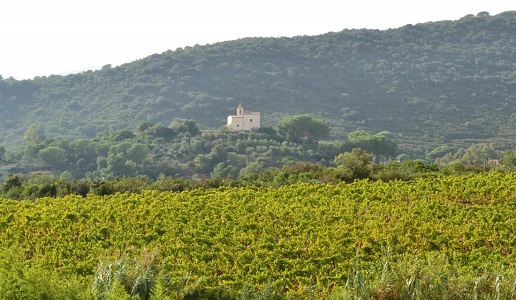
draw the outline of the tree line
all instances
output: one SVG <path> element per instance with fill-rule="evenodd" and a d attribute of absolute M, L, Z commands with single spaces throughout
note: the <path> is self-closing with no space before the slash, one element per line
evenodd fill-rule
<path fill-rule="evenodd" d="M 301 180 L 332 183 L 367 178 L 378 180 L 407 180 L 420 176 L 496 169 L 503 171 L 516 167 L 516 151 L 497 151 L 491 144 L 474 144 L 466 148 L 456 148 L 449 146 L 440 146 L 428 152 L 424 159 L 405 154 L 407 149 L 398 147 L 395 135 L 387 131 L 373 133 L 363 130 L 350 132 L 346 140 L 326 141 L 331 128 L 324 120 L 304 115 L 292 115 L 279 120 L 278 128 L 264 127 L 249 132 L 229 132 L 223 128 L 213 131 L 201 131 L 194 120 L 175 119 L 167 126 L 160 124 L 142 123 L 134 130 L 117 130 L 105 132 L 92 139 L 79 139 L 74 141 L 50 139 L 35 125 L 29 126 L 24 135 L 25 147 L 13 153 L 0 146 L 0 165 L 3 176 L 2 195 L 13 199 L 72 194 L 109 194 L 121 191 L 140 191 L 144 189 L 164 189 L 167 184 L 173 190 L 193 189 L 200 186 L 211 187 L 228 184 L 235 185 L 284 185 Z"/>

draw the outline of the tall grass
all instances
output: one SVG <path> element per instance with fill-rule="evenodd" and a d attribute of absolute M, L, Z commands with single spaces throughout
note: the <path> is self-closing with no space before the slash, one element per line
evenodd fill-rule
<path fill-rule="evenodd" d="M 497 300 L 516 299 L 516 271 L 513 266 L 493 268 L 487 266 L 476 273 L 459 269 L 453 259 L 442 254 L 437 254 L 418 257 L 414 256 L 392 259 L 389 253 L 374 263 L 363 263 L 357 258 L 356 263 L 346 276 L 347 280 L 344 286 L 329 287 L 313 285 L 295 293 L 283 290 L 272 281 L 262 286 L 254 286 L 242 281 L 240 289 L 227 290 L 209 285 L 203 278 L 187 273 L 181 276 L 174 276 L 157 260 L 157 251 L 145 251 L 137 257 L 124 256 L 102 261 L 99 265 L 89 284 L 72 275 L 64 277 L 51 268 L 29 263 L 18 253 L 3 248 L 0 257 L 0 300 L 23 299 L 60 299 L 73 300 L 92 299 L 103 300 L 126 299 L 155 300 L 212 299 L 248 300 L 317 299 L 380 299 L 387 300 L 392 299 Z"/>
<path fill-rule="evenodd" d="M 360 265 L 355 266 L 354 276 L 349 279 L 347 284 L 333 293 L 330 299 L 416 299 L 448 299 L 452 300 L 468 299 L 487 300 L 516 299 L 516 273 L 514 269 L 507 270 L 502 266 L 497 270 L 485 270 L 481 273 L 474 274 L 468 273 L 461 273 L 446 257 L 433 255 L 425 259 L 414 257 L 395 262 L 385 261 L 369 270 L 363 270 Z"/>
<path fill-rule="evenodd" d="M 92 292 L 96 300 L 119 299 L 134 299 L 147 300 L 151 298 L 151 290 L 156 280 L 156 275 L 158 271 L 156 261 L 158 251 L 151 252 L 144 250 L 139 257 L 135 257 L 127 255 L 119 255 L 118 259 L 110 261 L 104 261 L 99 263 L 93 279 Z"/>
<path fill-rule="evenodd" d="M 320 286 L 311 286 L 296 294 L 283 291 L 271 281 L 261 287 L 242 283 L 241 290 L 223 291 L 219 288 L 205 285 L 201 278 L 186 274 L 179 278 L 174 278 L 162 267 L 158 267 L 155 260 L 137 259 L 120 258 L 119 260 L 100 264 L 93 280 L 92 293 L 96 299 L 131 299 L 152 300 L 156 299 L 171 300 L 194 299 L 270 300 L 293 299 L 330 299 L 335 300 L 354 299 L 412 299 L 417 300 L 430 299 L 459 300 L 463 299 L 488 300 L 516 299 L 516 273 L 514 269 L 507 269 L 502 266 L 497 270 L 484 270 L 478 273 L 464 273 L 457 269 L 453 261 L 442 255 L 430 255 L 426 257 L 410 257 L 392 260 L 389 253 L 376 263 L 366 264 L 357 259 L 354 269 L 350 271 L 345 286 L 331 288 Z"/>

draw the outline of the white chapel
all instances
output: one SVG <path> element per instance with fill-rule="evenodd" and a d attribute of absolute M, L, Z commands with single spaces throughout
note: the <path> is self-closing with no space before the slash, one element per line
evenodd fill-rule
<path fill-rule="evenodd" d="M 256 128 L 260 128 L 260 112 L 255 112 L 245 111 L 241 103 L 237 108 L 237 114 L 228 116 L 227 121 L 227 128 L 231 131 L 239 131 L 250 130 Z"/>

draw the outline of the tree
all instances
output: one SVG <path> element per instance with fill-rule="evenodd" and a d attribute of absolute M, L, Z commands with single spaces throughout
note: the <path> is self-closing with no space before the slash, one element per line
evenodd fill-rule
<path fill-rule="evenodd" d="M 492 145 L 493 144 L 481 143 L 479 144 L 474 144 L 464 150 L 464 154 L 460 157 L 459 161 L 466 165 L 482 165 L 486 159 L 493 159 L 497 157 L 497 154 Z"/>
<path fill-rule="evenodd" d="M 374 154 L 376 159 L 376 163 L 380 163 L 380 157 L 383 156 L 388 160 L 395 155 L 398 149 L 397 144 L 393 140 L 394 135 L 387 131 L 383 131 L 376 134 L 371 133 L 363 130 L 358 130 L 360 131 L 355 131 L 348 134 L 348 140 L 352 143 L 354 147 L 363 149 Z"/>
<path fill-rule="evenodd" d="M 335 157 L 334 161 L 337 166 L 337 170 L 346 178 L 351 179 L 359 179 L 366 178 L 370 177 L 372 170 L 372 161 L 373 155 L 369 153 L 363 149 L 358 148 L 354 148 L 351 152 L 342 153 Z"/>
<path fill-rule="evenodd" d="M 0 144 L 0 162 L 3 161 L 4 161 L 5 157 L 4 159 L 5 152 L 6 154 L 6 149 L 2 146 Z"/>
<path fill-rule="evenodd" d="M 121 130 L 113 133 L 113 141 L 121 141 L 134 138 L 135 137 L 134 133 L 128 130 Z"/>
<path fill-rule="evenodd" d="M 284 118 L 278 122 L 278 131 L 289 140 L 293 142 L 299 143 L 303 142 L 308 143 L 316 142 L 329 136 L 330 132 L 330 128 L 328 124 L 323 120 L 304 115 L 293 115 Z"/>
<path fill-rule="evenodd" d="M 516 151 L 511 151 L 504 153 L 504 154 L 501 161 L 502 165 L 509 167 L 516 167 Z"/>
<path fill-rule="evenodd" d="M 25 133 L 23 137 L 23 140 L 32 145 L 41 142 L 45 139 L 45 136 L 43 132 L 37 125 L 33 124 L 31 124 Z"/>
<path fill-rule="evenodd" d="M 373 152 L 374 146 L 374 138 L 373 134 L 364 130 L 357 130 L 359 131 L 350 132 L 348 135 L 348 140 L 352 143 L 354 147 L 366 150 L 367 151 Z"/>
<path fill-rule="evenodd" d="M 67 163 L 65 156 L 65 151 L 58 147 L 49 147 L 42 149 L 38 152 L 38 156 L 42 161 L 45 164 L 49 166 L 59 175 L 64 170 Z"/>
<path fill-rule="evenodd" d="M 129 148 L 126 152 L 127 158 L 131 160 L 137 164 L 138 165 L 142 163 L 142 162 L 147 156 L 149 152 L 148 147 L 142 144 L 135 144 Z"/>
<path fill-rule="evenodd" d="M 211 176 L 217 178 L 225 178 L 230 177 L 234 178 L 238 176 L 238 174 L 239 170 L 234 165 L 221 162 L 221 163 L 216 164 L 213 170 L 213 172 L 211 172 Z"/>
<path fill-rule="evenodd" d="M 190 133 L 191 135 L 195 135 L 199 134 L 200 131 L 196 124 L 194 120 L 183 119 L 179 118 L 175 118 L 168 127 L 172 129 L 177 133 Z"/>
<path fill-rule="evenodd" d="M 157 124 L 149 128 L 146 132 L 148 132 L 149 136 L 151 136 L 155 138 L 162 138 L 166 141 L 172 141 L 177 135 L 176 131 L 170 128 L 165 127 L 161 124 Z"/>
<path fill-rule="evenodd" d="M 137 170 L 135 163 L 128 159 L 121 153 L 116 154 L 111 152 L 107 158 L 107 166 L 106 171 L 109 173 L 106 175 L 111 175 L 117 177 L 127 177 L 136 176 Z"/>
<path fill-rule="evenodd" d="M 438 158 L 443 157 L 448 154 L 452 154 L 456 152 L 458 150 L 455 148 L 447 145 L 443 145 L 434 149 L 426 154 L 426 159 L 431 162 L 433 162 Z"/>
<path fill-rule="evenodd" d="M 373 153 L 376 155 L 376 162 L 379 163 L 379 157 L 381 156 L 385 157 L 386 161 L 389 161 L 391 157 L 395 156 L 398 150 L 398 147 L 396 143 L 392 140 L 388 138 L 381 136 L 376 135 L 374 136 L 375 144 L 375 148 Z"/>
<path fill-rule="evenodd" d="M 7 178 L 5 180 L 2 185 L 2 189 L 4 192 L 8 192 L 10 190 L 14 188 L 21 188 L 22 186 L 22 182 L 23 182 L 22 178 L 18 175 L 9 174 Z"/>
<path fill-rule="evenodd" d="M 24 149 L 24 158 L 27 162 L 32 163 L 37 157 L 38 152 L 46 146 L 42 143 L 45 139 L 44 133 L 39 129 L 37 125 L 31 124 L 23 136 L 23 140 L 27 143 Z"/>
<path fill-rule="evenodd" d="M 240 178 L 253 178 L 251 177 L 256 176 L 260 173 L 263 172 L 264 168 L 257 162 L 252 162 L 240 170 L 239 175 Z"/>

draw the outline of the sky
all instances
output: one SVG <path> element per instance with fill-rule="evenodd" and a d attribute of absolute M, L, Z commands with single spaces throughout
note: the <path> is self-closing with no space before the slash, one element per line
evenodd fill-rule
<path fill-rule="evenodd" d="M 150 55 L 187 46 L 202 45 L 248 37 L 274 37 L 306 35 L 315 35 L 347 29 L 382 29 L 397 28 L 405 25 L 444 20 L 456 20 L 466 15 L 486 11 L 492 15 L 511 10 L 516 10 L 516 0 L 422 0 L 416 1 L 396 0 L 200 0 L 6 0 L 0 4 L 0 75 L 4 78 L 13 77 L 18 80 L 31 79 L 37 76 L 62 75 L 98 69 L 107 64 L 114 66 L 140 59 Z"/>

